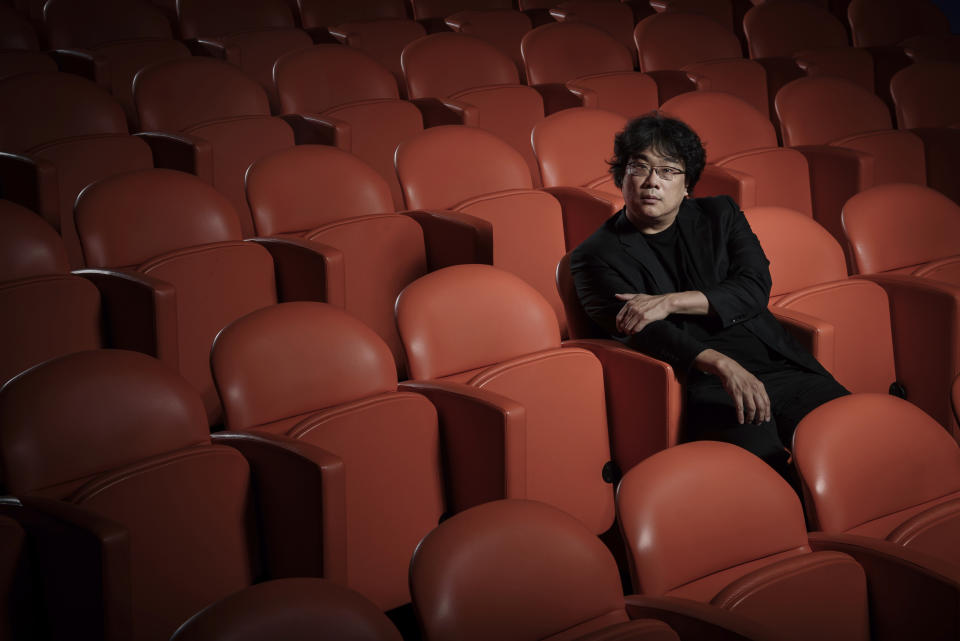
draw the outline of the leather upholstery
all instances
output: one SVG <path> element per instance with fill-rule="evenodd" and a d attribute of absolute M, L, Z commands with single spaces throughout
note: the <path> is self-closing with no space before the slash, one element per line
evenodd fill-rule
<path fill-rule="evenodd" d="M 322 28 L 351 21 L 389 19 L 399 19 L 407 17 L 407 9 L 404 0 L 349 0 L 341 2 L 332 2 L 328 0 L 302 0 L 298 2 L 299 13 L 303 27 L 307 29 Z"/>
<path fill-rule="evenodd" d="M 689 64 L 724 58 L 739 58 L 743 56 L 740 44 L 735 35 L 712 18 L 702 14 L 675 12 L 665 12 L 648 16 L 636 24 L 633 36 L 638 50 L 640 69 L 646 71 L 680 69 Z"/>
<path fill-rule="evenodd" d="M 55 0 L 47 7 L 45 2 L 43 25 L 48 46 L 52 49 L 91 49 L 112 41 L 140 39 L 172 39 L 170 24 L 159 8 L 148 2 L 133 2 L 118 0 L 100 0 L 88 3 L 79 3 L 66 0 Z"/>
<path fill-rule="evenodd" d="M 893 0 L 851 0 L 848 10 L 848 18 L 852 33 L 853 45 L 859 47 L 874 47 L 886 45 L 895 45 L 911 36 L 923 34 L 946 35 L 950 30 L 949 23 L 945 15 L 933 3 L 926 0 L 915 1 Z"/>
<path fill-rule="evenodd" d="M 902 129 L 921 127 L 935 127 L 948 126 L 960 122 L 960 63 L 945 61 L 926 61 L 912 64 L 897 72 L 891 79 L 890 89 L 896 108 L 897 126 Z"/>
<path fill-rule="evenodd" d="M 447 16 L 444 23 L 455 31 L 479 38 L 489 43 L 512 59 L 521 74 L 525 73 L 520 47 L 523 36 L 532 29 L 531 19 L 528 15 L 518 10 L 481 10 L 467 9 Z"/>
<path fill-rule="evenodd" d="M 322 448 L 343 459 L 346 477 L 346 524 L 328 523 L 327 528 L 345 527 L 350 540 L 346 552 L 347 584 L 386 610 L 407 603 L 406 566 L 419 539 L 438 523 L 443 507 L 436 410 L 424 396 L 398 391 L 393 357 L 385 343 L 370 329 L 345 312 L 327 304 L 301 302 L 270 306 L 237 320 L 223 330 L 214 344 L 211 363 L 230 429 L 272 431 Z"/>
<path fill-rule="evenodd" d="M 746 12 L 743 23 L 751 58 L 769 58 L 781 56 L 791 56 L 799 51 L 849 46 L 846 29 L 840 21 L 825 8 L 810 2 L 795 0 L 787 3 L 766 2 L 756 5 Z"/>
<path fill-rule="evenodd" d="M 525 421 L 522 436 L 509 430 L 498 454 L 495 449 L 485 454 L 484 467 L 505 465 L 509 469 L 502 484 L 507 497 L 530 498 L 555 504 L 578 517 L 591 530 L 600 534 L 612 524 L 612 493 L 601 472 L 610 455 L 602 366 L 596 356 L 580 348 L 561 348 L 554 312 L 542 296 L 517 277 L 489 265 L 459 265 L 431 272 L 408 286 L 397 300 L 397 324 L 406 350 L 412 378 L 463 389 L 462 394 L 470 394 L 472 389 L 521 405 Z M 447 301 L 456 296 L 460 302 L 452 308 Z"/>
<path fill-rule="evenodd" d="M 237 68 L 216 59 L 193 56 L 187 59 L 164 62 L 145 70 L 137 75 L 134 85 L 134 98 L 137 110 L 140 129 L 146 131 L 158 130 L 176 132 L 201 123 L 239 116 L 270 115 L 270 106 L 266 94 L 258 84 Z"/>
<path fill-rule="evenodd" d="M 865 190 L 849 200 L 843 209 L 843 227 L 850 244 L 857 272 L 866 274 L 894 271 L 904 271 L 908 273 L 925 264 L 960 254 L 960 206 L 936 191 L 918 185 L 902 184 L 887 184 Z M 914 212 L 908 219 L 901 216 L 904 211 Z"/>
<path fill-rule="evenodd" d="M 170 641 L 256 641 L 267 638 L 283 639 L 287 641 L 305 641 L 350 639 L 357 641 L 401 641 L 400 634 L 383 612 L 356 592 L 328 580 L 316 578 L 286 578 L 261 583 L 230 595 L 207 607 L 186 621 L 174 634 Z"/>
<path fill-rule="evenodd" d="M 100 295 L 90 282 L 69 273 L 69 266 L 62 242 L 53 229 L 34 213 L 9 201 L 0 200 L 0 305 L 9 312 L 0 316 L 3 359 L 0 368 L 0 383 L 42 361 L 71 352 L 98 348 L 102 345 Z"/>
<path fill-rule="evenodd" d="M 714 195 L 716 187 L 708 181 L 712 165 L 722 173 L 728 173 L 739 194 L 738 202 L 741 207 L 762 206 L 777 206 L 790 208 L 806 213 L 813 213 L 808 162 L 798 151 L 778 147 L 776 133 L 769 119 L 736 96 L 712 91 L 696 91 L 675 96 L 661 106 L 664 113 L 688 123 L 698 134 L 706 149 L 708 166 L 693 195 Z M 734 128 L 730 123 L 738 123 Z"/>
<path fill-rule="evenodd" d="M 383 18 L 332 23 L 327 31 L 341 43 L 365 53 L 374 59 L 392 73 L 398 85 L 403 87 L 403 74 L 401 62 L 401 55 L 405 46 L 426 34 L 423 24 L 407 18 L 403 10 L 400 17 L 392 18 Z"/>
<path fill-rule="evenodd" d="M 550 14 L 555 20 L 566 23 L 580 23 L 593 26 L 605 32 L 630 51 L 635 58 L 635 45 L 633 39 L 633 32 L 634 16 L 633 7 L 624 3 L 597 3 L 590 0 L 566 0 L 558 3 L 550 10 Z"/>
<path fill-rule="evenodd" d="M 562 83 L 579 77 L 609 72 L 633 70 L 632 56 L 628 48 L 600 29 L 583 23 L 571 22 L 559 22 L 540 26 L 525 34 L 521 44 L 528 85 L 538 85 L 552 83 Z"/>
<path fill-rule="evenodd" d="M 248 525 L 251 507 L 248 463 L 236 450 L 211 444 L 202 403 L 187 383 L 159 362 L 142 354 L 111 350 L 74 353 L 48 362 L 11 381 L 0 392 L 0 444 L 4 487 L 22 497 L 41 495 L 72 504 L 122 528 L 129 539 L 128 592 L 122 596 L 132 619 L 133 639 L 164 639 L 189 615 L 205 604 L 251 583 L 253 571 Z M 118 599 L 124 586 L 102 585 L 105 599 Z M 216 545 L 199 545 L 200 541 L 216 541 Z"/>
<path fill-rule="evenodd" d="M 816 527 L 830 533 L 850 532 L 889 540 L 954 561 L 960 559 L 955 543 L 960 524 L 960 451 L 949 433 L 921 410 L 906 401 L 885 395 L 871 394 L 846 397 L 813 410 L 801 423 L 794 438 L 794 451 Z"/>
<path fill-rule="evenodd" d="M 627 547 L 635 590 L 643 594 L 676 596 L 706 602 L 743 615 L 776 630 L 782 638 L 799 641 L 807 638 L 870 639 L 865 572 L 850 556 L 834 552 L 810 552 L 801 506 L 790 486 L 760 459 L 734 445 L 706 440 L 679 445 L 655 454 L 632 468 L 622 479 L 617 495 L 618 515 Z"/>
<path fill-rule="evenodd" d="M 412 595 L 428 641 L 488 639 L 520 640 L 564 640 L 601 638 L 628 621 L 616 566 L 612 557 L 601 542 L 572 517 L 550 506 L 534 501 L 504 500 L 481 505 L 451 517 L 426 537 L 413 556 L 410 576 Z M 638 635 L 612 638 L 663 639 L 675 638 L 666 624 L 658 624 Z"/>
<path fill-rule="evenodd" d="M 12 6 L 3 4 L 0 8 L 0 49 L 35 51 L 39 49 L 39 44 L 36 31 L 25 15 Z"/>
<path fill-rule="evenodd" d="M 178 0 L 177 6 L 180 37 L 186 39 L 221 35 L 257 29 L 293 28 L 294 24 L 292 12 L 289 5 L 281 0 L 248 0 L 243 3 L 242 10 L 238 10 L 236 3 L 225 0 Z"/>
<path fill-rule="evenodd" d="M 0 151 L 21 153 L 41 144 L 68 137 L 101 134 L 127 133 L 127 125 L 121 106 L 103 90 L 90 81 L 75 75 L 50 72 L 19 74 L 0 81 L 0 93 L 7 96 L 20 96 L 20 100 L 4 100 L 0 105 Z"/>

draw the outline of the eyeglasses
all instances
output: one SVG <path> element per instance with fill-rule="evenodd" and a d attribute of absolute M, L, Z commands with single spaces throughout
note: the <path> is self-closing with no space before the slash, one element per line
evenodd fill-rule
<path fill-rule="evenodd" d="M 630 163 L 626 165 L 626 173 L 631 176 L 646 179 L 654 170 L 660 179 L 666 181 L 670 181 L 677 177 L 685 174 L 686 172 L 678 168 L 669 166 L 652 166 L 645 163 Z"/>

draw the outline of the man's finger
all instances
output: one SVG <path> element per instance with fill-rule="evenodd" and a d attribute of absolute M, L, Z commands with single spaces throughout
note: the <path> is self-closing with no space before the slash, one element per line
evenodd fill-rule
<path fill-rule="evenodd" d="M 626 293 L 619 293 L 614 296 L 619 300 L 628 301 L 632 299 L 632 298 L 636 296 L 636 294 Z"/>
<path fill-rule="evenodd" d="M 738 424 L 744 424 L 744 408 L 742 402 L 738 401 L 736 403 L 736 409 Z"/>

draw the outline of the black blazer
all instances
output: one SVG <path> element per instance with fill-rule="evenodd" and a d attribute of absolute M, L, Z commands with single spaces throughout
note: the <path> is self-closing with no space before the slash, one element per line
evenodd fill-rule
<path fill-rule="evenodd" d="M 759 242 L 736 203 L 727 196 L 683 200 L 676 221 L 682 242 L 686 243 L 694 262 L 691 278 L 695 286 L 708 298 L 712 319 L 723 329 L 740 322 L 772 350 L 807 370 L 828 374 L 815 358 L 793 339 L 767 309 L 771 281 L 768 261 Z M 682 329 L 678 321 L 670 318 L 650 323 L 639 333 L 627 336 L 617 333 L 615 319 L 624 303 L 615 298 L 616 293 L 644 293 L 654 295 L 668 293 L 670 280 L 640 231 L 635 228 L 621 209 L 572 252 L 570 265 L 578 296 L 585 311 L 603 333 L 639 351 L 671 364 L 678 375 L 686 375 L 696 356 L 707 347 Z"/>

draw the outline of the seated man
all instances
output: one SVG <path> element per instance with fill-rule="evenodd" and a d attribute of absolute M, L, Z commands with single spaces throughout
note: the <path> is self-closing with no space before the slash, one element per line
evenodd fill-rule
<path fill-rule="evenodd" d="M 730 197 L 688 198 L 705 165 L 705 153 L 698 137 L 685 123 L 655 113 L 631 121 L 615 138 L 611 172 L 626 205 L 572 252 L 571 267 L 577 293 L 587 315 L 608 335 L 630 347 L 671 364 L 678 376 L 686 382 L 686 437 L 690 440 L 710 439 L 733 443 L 755 453 L 787 477 L 789 452 L 785 450 L 800 419 L 819 404 L 849 393 L 785 331 L 767 308 L 771 281 L 767 258 L 737 204 Z"/>

